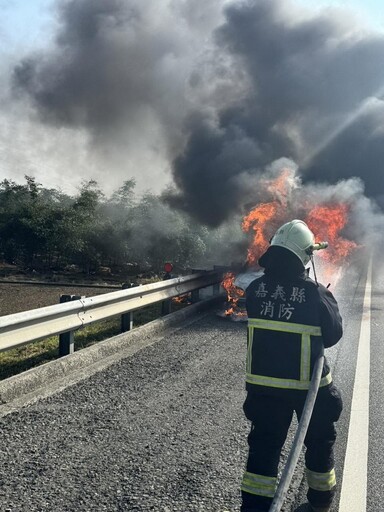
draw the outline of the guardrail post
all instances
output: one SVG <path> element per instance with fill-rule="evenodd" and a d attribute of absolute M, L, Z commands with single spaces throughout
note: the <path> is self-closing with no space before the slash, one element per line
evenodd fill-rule
<path fill-rule="evenodd" d="M 74 353 L 74 331 L 68 331 L 70 332 L 61 333 L 59 336 L 59 357 L 65 356 Z M 68 302 L 74 300 L 78 300 L 85 297 L 77 295 L 60 295 L 60 303 Z"/>
<path fill-rule="evenodd" d="M 191 291 L 191 303 L 194 304 L 200 301 L 200 289 L 196 289 Z M 201 271 L 203 270 L 193 269 L 192 270 L 192 274 L 199 273 L 203 272 Z"/>
<path fill-rule="evenodd" d="M 214 295 L 218 295 L 220 292 L 221 283 L 217 283 L 213 285 L 212 286 L 212 294 Z M 224 267 L 216 265 L 214 265 L 213 268 L 214 271 L 219 271 L 223 269 Z"/>
<path fill-rule="evenodd" d="M 164 316 L 170 314 L 172 309 L 172 301 L 171 299 L 167 299 L 167 300 L 162 301 L 161 306 L 161 316 Z M 163 280 L 167 280 L 172 279 L 172 276 L 170 272 L 166 272 L 163 278 Z"/>
<path fill-rule="evenodd" d="M 191 300 L 192 304 L 199 302 L 200 298 L 200 290 L 198 289 L 196 290 L 192 290 L 191 295 Z"/>
<path fill-rule="evenodd" d="M 121 315 L 121 332 L 125 332 L 129 331 L 133 329 L 133 312 L 131 311 Z M 123 289 L 128 289 L 133 287 L 134 285 L 131 283 L 123 283 L 122 288 Z"/>

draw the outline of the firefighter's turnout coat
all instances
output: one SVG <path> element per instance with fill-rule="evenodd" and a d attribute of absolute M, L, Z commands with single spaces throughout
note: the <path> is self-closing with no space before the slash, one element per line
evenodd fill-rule
<path fill-rule="evenodd" d="M 294 411 L 300 419 L 316 360 L 326 348 L 335 345 L 342 336 L 342 321 L 336 300 L 329 289 L 309 278 L 298 258 L 285 249 L 274 247 L 259 261 L 265 265 L 265 273 L 251 283 L 246 290 L 246 305 L 248 316 L 248 333 L 246 371 L 246 388 L 248 392 L 244 407 L 247 418 L 252 421 L 252 428 L 248 440 L 250 449 L 247 466 L 242 485 L 243 510 L 268 510 L 275 491 L 277 472 L 280 455 Z M 333 444 L 336 438 L 334 423 L 339 417 L 342 407 L 340 395 L 333 384 L 330 369 L 325 360 L 318 396 L 306 438 L 306 469 L 309 488 L 308 498 L 312 504 L 323 505 L 331 502 L 336 482 L 333 464 Z"/>
<path fill-rule="evenodd" d="M 317 285 L 312 279 L 303 275 L 292 279 L 265 274 L 251 283 L 247 290 L 246 301 L 248 316 L 248 342 L 246 376 L 247 389 L 253 386 L 260 386 L 267 388 L 297 390 L 308 390 L 315 361 L 322 355 L 323 349 L 335 345 L 342 336 L 342 324 L 336 301 L 330 291 L 321 284 Z M 325 363 L 320 386 L 325 386 L 331 383 L 332 379 L 329 367 Z"/>

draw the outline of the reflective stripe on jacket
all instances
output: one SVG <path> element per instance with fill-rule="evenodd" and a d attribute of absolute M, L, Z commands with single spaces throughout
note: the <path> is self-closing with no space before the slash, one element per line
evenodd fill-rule
<path fill-rule="evenodd" d="M 330 291 L 320 284 L 318 285 L 304 274 L 299 276 L 278 276 L 266 273 L 253 281 L 246 290 L 246 305 L 248 316 L 248 339 L 246 377 L 247 389 L 269 389 L 308 390 L 315 361 L 323 354 L 324 348 L 334 345 L 342 336 L 342 322 L 336 301 Z M 320 386 L 326 386 L 332 382 L 331 372 L 325 361 Z"/>
<path fill-rule="evenodd" d="M 321 328 L 318 326 L 312 326 L 301 324 L 282 322 L 269 320 L 249 318 L 248 323 L 248 338 L 246 382 L 250 384 L 285 389 L 308 390 L 310 385 L 311 375 L 312 336 L 321 337 Z M 283 333 L 287 333 L 299 335 L 300 339 L 300 358 L 296 361 L 299 378 L 287 378 L 253 373 L 254 369 L 258 365 L 252 364 L 254 343 L 258 343 L 258 336 L 254 334 L 256 329 L 261 329 Z M 321 380 L 320 387 L 330 384 L 333 380 L 329 371 Z"/>

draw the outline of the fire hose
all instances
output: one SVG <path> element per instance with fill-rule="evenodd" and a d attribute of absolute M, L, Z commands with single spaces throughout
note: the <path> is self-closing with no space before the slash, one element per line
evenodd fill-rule
<path fill-rule="evenodd" d="M 314 366 L 313 374 L 301 417 L 292 445 L 289 455 L 280 480 L 272 503 L 269 512 L 279 512 L 283 504 L 287 492 L 292 479 L 295 468 L 299 458 L 310 421 L 320 383 L 324 360 L 324 354 L 317 359 L 317 360 Z"/>

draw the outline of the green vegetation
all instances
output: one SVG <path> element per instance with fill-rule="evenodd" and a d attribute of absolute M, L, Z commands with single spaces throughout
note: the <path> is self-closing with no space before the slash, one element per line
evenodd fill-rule
<path fill-rule="evenodd" d="M 160 272 L 165 261 L 170 261 L 179 269 L 185 269 L 199 262 L 214 258 L 216 263 L 222 263 L 223 253 L 218 262 L 216 254 L 218 244 L 223 244 L 226 234 L 222 229 L 210 229 L 197 223 L 184 213 L 171 208 L 162 196 L 146 193 L 138 197 L 135 193 L 135 179 L 127 180 L 107 198 L 94 180 L 83 182 L 76 197 L 72 197 L 54 189 L 43 188 L 33 177 L 25 176 L 26 181 L 23 185 L 7 179 L 0 182 L 0 261 L 39 271 L 46 270 L 62 270 L 73 266 L 85 273 L 97 272 L 101 267 L 106 267 L 112 271 L 132 274 L 148 270 Z"/>

